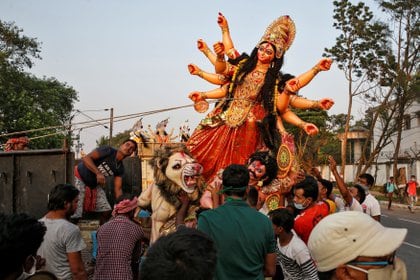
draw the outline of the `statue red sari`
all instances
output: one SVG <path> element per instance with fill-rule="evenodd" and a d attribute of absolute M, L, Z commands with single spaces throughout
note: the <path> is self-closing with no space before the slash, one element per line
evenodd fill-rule
<path fill-rule="evenodd" d="M 218 88 L 207 92 L 192 92 L 189 96 L 195 103 L 202 102 L 208 99 L 219 99 L 217 105 L 200 123 L 186 144 L 193 155 L 204 167 L 204 178 L 209 179 L 221 169 L 232 163 L 244 164 L 252 153 L 261 149 L 278 149 L 279 144 L 274 144 L 274 138 L 280 139 L 280 134 L 287 134 L 283 125 L 283 120 L 301 128 L 309 135 L 314 135 L 319 131 L 315 125 L 303 121 L 290 110 L 288 106 L 305 109 L 312 108 L 329 109 L 333 104 L 333 100 L 326 98 L 316 102 L 294 95 L 300 88 L 308 84 L 319 71 L 328 70 L 331 64 L 331 60 L 323 59 L 312 69 L 297 77 L 281 73 L 280 69 L 283 63 L 283 54 L 290 47 L 295 35 L 294 22 L 287 16 L 281 17 L 271 24 L 250 56 L 244 54 L 240 55 L 233 46 L 230 36 L 227 22 L 223 15 L 219 14 L 218 21 L 223 33 L 223 44 L 216 44 L 215 50 L 216 54 L 203 47 L 203 42 L 199 40 L 199 47 L 215 66 L 217 74 L 203 72 L 194 65 L 189 65 L 190 74 L 198 75 L 211 83 L 222 85 Z M 230 62 L 225 62 L 224 57 L 225 53 L 230 58 Z"/>

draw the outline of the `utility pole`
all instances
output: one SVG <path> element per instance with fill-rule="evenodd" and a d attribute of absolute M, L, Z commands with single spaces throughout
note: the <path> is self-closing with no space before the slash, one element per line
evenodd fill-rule
<path fill-rule="evenodd" d="M 111 143 L 113 131 L 113 108 L 110 108 L 110 119 L 109 134 L 109 146 L 111 146 Z"/>

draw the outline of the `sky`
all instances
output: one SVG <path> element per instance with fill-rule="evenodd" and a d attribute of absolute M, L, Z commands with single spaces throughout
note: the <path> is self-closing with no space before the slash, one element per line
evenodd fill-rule
<path fill-rule="evenodd" d="M 250 53 L 272 21 L 282 15 L 288 15 L 294 20 L 296 27 L 296 37 L 292 46 L 286 53 L 282 71 L 297 75 L 313 67 L 322 56 L 325 47 L 332 47 L 339 32 L 333 28 L 333 1 L 325 0 L 320 1 L 306 0 L 289 1 L 271 0 L 243 0 L 239 1 L 205 0 L 155 1 L 129 0 L 0 0 L 0 19 L 7 22 L 12 21 L 23 30 L 24 35 L 36 38 L 41 44 L 41 60 L 35 60 L 35 66 L 27 71 L 38 77 L 54 77 L 72 87 L 78 92 L 79 99 L 74 108 L 84 113 L 76 113 L 73 122 L 78 123 L 92 119 L 109 119 L 110 111 L 103 110 L 112 108 L 116 117 L 183 106 L 193 104 L 188 98 L 189 92 L 210 90 L 216 87 L 188 73 L 187 65 L 192 62 L 208 72 L 214 70 L 209 61 L 197 50 L 196 41 L 202 37 L 210 46 L 221 39 L 221 33 L 216 21 L 218 12 L 222 12 L 228 20 L 233 41 L 238 51 Z M 329 114 L 346 113 L 348 103 L 347 84 L 343 73 L 333 64 L 330 71 L 321 73 L 299 93 L 308 99 L 333 98 L 336 102 Z M 168 129 L 174 128 L 177 135 L 180 125 L 187 121 L 192 131 L 204 115 L 196 112 L 190 107 L 143 116 L 143 125 L 154 127 L 161 120 L 169 118 Z M 97 140 L 103 135 L 108 136 L 110 130 L 102 126 L 78 130 L 85 152 L 95 148 Z M 131 128 L 138 118 L 113 122 L 113 135 Z M 356 119 L 360 118 L 357 100 L 353 112 Z"/>

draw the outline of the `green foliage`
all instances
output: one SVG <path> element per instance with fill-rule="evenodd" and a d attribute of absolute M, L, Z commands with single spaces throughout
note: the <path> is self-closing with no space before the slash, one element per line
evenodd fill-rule
<path fill-rule="evenodd" d="M 331 48 L 325 48 L 326 55 L 331 57 L 337 62 L 338 68 L 347 72 L 347 75 L 353 75 L 358 79 L 365 73 L 370 81 L 382 77 L 385 81 L 383 68 L 389 63 L 391 50 L 387 39 L 390 32 L 384 23 L 377 21 L 373 21 L 373 15 L 368 6 L 361 2 L 355 5 L 347 0 L 333 2 L 335 7 L 333 17 L 335 21 L 333 26 L 342 33 L 336 38 L 336 44 Z"/>
<path fill-rule="evenodd" d="M 298 157 L 306 170 L 309 170 L 313 166 L 317 165 L 324 162 L 326 158 L 326 151 L 334 155 L 341 150 L 336 149 L 336 141 L 334 138 L 333 134 L 327 131 L 327 125 L 328 115 L 326 111 L 320 110 L 301 110 L 295 109 L 294 111 L 303 121 L 315 124 L 319 128 L 319 133 L 315 136 L 309 136 L 301 129 L 286 123 L 285 122 L 285 127 L 288 132 L 294 135 L 295 143 Z"/>
<path fill-rule="evenodd" d="M 30 57 L 39 58 L 39 49 L 38 44 L 35 39 L 29 38 L 20 34 L 22 30 L 11 24 L 0 22 L 0 135 L 14 132 L 31 130 L 54 126 L 59 126 L 59 128 L 48 130 L 44 130 L 28 133 L 29 138 L 34 138 L 51 134 L 51 136 L 31 140 L 29 147 L 32 149 L 41 149 L 62 148 L 64 138 L 69 136 L 64 134 L 62 126 L 68 123 L 74 102 L 77 101 L 77 92 L 71 87 L 64 83 L 60 82 L 54 78 L 43 78 L 41 79 L 23 71 L 23 67 L 31 67 L 33 64 Z M 5 142 L 8 137 L 2 137 L 0 141 Z"/>
<path fill-rule="evenodd" d="M 328 120 L 328 130 L 329 130 L 336 133 L 343 133 L 346 122 L 347 115 L 345 114 L 339 114 L 335 115 L 331 115 Z"/>
<path fill-rule="evenodd" d="M 13 22 L 8 23 L 0 20 L 0 65 L 4 66 L 5 65 L 11 66 L 14 68 L 22 69 L 24 67 L 32 67 L 33 63 L 30 57 L 39 59 L 40 57 L 39 52 L 40 54 L 39 44 L 34 38 L 30 38 L 21 34 L 23 30 L 17 27 Z"/>

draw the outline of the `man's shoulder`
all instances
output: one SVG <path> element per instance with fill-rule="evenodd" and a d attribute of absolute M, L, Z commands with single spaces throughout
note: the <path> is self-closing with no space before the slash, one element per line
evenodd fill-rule
<path fill-rule="evenodd" d="M 51 230 L 52 229 L 57 232 L 67 235 L 70 235 L 76 233 L 80 233 L 80 228 L 76 225 L 65 219 L 48 219 L 44 217 L 40 219 L 45 225 L 45 226 Z"/>
<path fill-rule="evenodd" d="M 139 234 L 139 233 L 143 234 L 143 231 L 140 225 L 135 222 L 129 218 L 127 217 L 117 216 L 104 224 L 98 229 L 98 233 L 101 232 L 125 232 Z"/>
<path fill-rule="evenodd" d="M 379 204 L 379 201 L 375 198 L 377 197 L 373 196 L 370 192 L 366 197 L 364 203 L 366 202 L 366 204 Z"/>
<path fill-rule="evenodd" d="M 302 250 L 308 250 L 307 246 L 304 241 L 300 238 L 294 230 L 293 231 L 293 236 L 291 240 L 288 245 L 291 246 L 292 250 L 295 251 L 299 252 Z"/>

